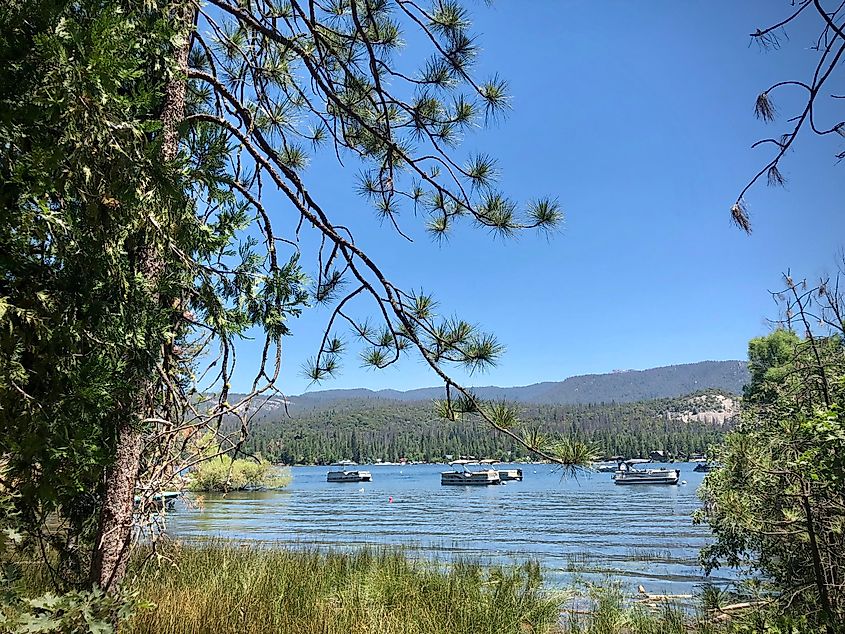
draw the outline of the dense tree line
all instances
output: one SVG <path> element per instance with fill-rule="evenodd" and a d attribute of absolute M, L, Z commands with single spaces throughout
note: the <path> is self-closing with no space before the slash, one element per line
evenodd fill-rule
<path fill-rule="evenodd" d="M 484 426 L 470 421 L 446 421 L 436 416 L 432 402 L 406 402 L 378 399 L 353 399 L 310 408 L 277 409 L 260 415 L 254 420 L 246 450 L 285 464 L 309 464 L 351 459 L 358 462 L 411 460 L 439 461 L 448 456 L 468 455 L 506 459 L 527 459 L 529 455 L 508 437 L 490 434 Z M 652 450 L 664 450 L 675 456 L 706 451 L 709 446 L 719 443 L 730 423 L 722 424 L 716 416 L 685 422 L 679 418 L 681 412 L 693 413 L 715 411 L 720 405 L 718 391 L 688 397 L 660 399 L 630 403 L 609 403 L 585 405 L 521 405 L 519 414 L 522 426 L 529 432 L 547 436 L 573 438 L 592 444 L 601 456 L 647 457 Z"/>

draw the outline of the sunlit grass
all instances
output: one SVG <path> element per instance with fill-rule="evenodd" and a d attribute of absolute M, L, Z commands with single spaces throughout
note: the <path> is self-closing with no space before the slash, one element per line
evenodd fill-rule
<path fill-rule="evenodd" d="M 173 563 L 136 565 L 136 583 L 142 597 L 156 604 L 156 608 L 138 613 L 128 631 L 140 634 L 167 632 L 171 634 L 275 632 L 338 634 L 474 634 L 479 633 L 520 634 L 558 631 L 561 597 L 544 590 L 537 564 L 506 568 L 487 568 L 472 562 L 457 562 L 447 567 L 408 558 L 398 551 L 365 549 L 348 554 L 309 550 L 266 549 L 222 543 L 199 547 L 172 547 L 165 553 Z"/>
<path fill-rule="evenodd" d="M 516 566 L 487 566 L 467 559 L 447 563 L 412 557 L 397 548 L 365 548 L 344 552 L 309 549 L 283 549 L 221 541 L 203 545 L 181 546 L 173 543 L 154 554 L 146 547 L 135 554 L 123 586 L 141 603 L 156 606 L 137 609 L 130 622 L 119 629 L 121 633 L 145 634 L 292 633 L 301 634 L 729 634 L 746 633 L 755 611 L 727 614 L 713 608 L 736 597 L 715 597 L 710 590 L 691 603 L 680 604 L 654 595 L 625 594 L 620 583 L 609 577 L 601 582 L 576 581 L 564 591 L 550 591 L 543 583 L 539 565 L 531 562 Z M 50 578 L 44 566 L 34 562 L 23 567 L 20 581 L 32 597 L 50 590 Z M 777 622 L 757 615 L 756 623 Z"/>
<path fill-rule="evenodd" d="M 559 632 L 566 634 L 713 634 L 720 632 L 727 634 L 732 631 L 730 623 L 723 623 L 717 627 L 716 623 L 704 613 L 684 608 L 671 601 L 634 602 L 622 592 L 618 584 L 609 581 L 605 584 L 592 586 L 586 594 L 576 594 L 563 607 Z"/>

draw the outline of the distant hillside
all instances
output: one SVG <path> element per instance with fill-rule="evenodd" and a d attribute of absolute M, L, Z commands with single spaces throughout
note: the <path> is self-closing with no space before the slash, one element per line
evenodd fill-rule
<path fill-rule="evenodd" d="M 601 454 L 646 457 L 652 450 L 663 450 L 675 455 L 705 451 L 709 445 L 718 444 L 739 413 L 738 395 L 749 377 L 744 361 L 707 361 L 698 363 L 573 377 L 560 382 L 545 382 L 519 388 L 481 387 L 474 390 L 481 398 L 520 401 L 520 418 L 524 424 L 555 436 L 574 437 L 594 444 Z M 430 400 L 443 398 L 442 388 L 426 388 L 408 391 L 355 389 L 319 391 L 287 398 L 272 396 L 254 414 L 247 449 L 284 463 L 323 463 L 342 459 L 369 460 L 442 460 L 447 455 L 469 455 L 506 458 L 525 457 L 525 451 L 503 435 L 492 433 L 487 425 L 469 421 L 449 423 L 437 418 Z M 230 400 L 236 402 L 239 395 L 230 395 Z"/>
<path fill-rule="evenodd" d="M 626 402 L 679 396 L 706 389 L 718 389 L 739 395 L 749 378 L 746 361 L 705 361 L 697 363 L 662 367 L 639 371 L 632 370 L 607 374 L 572 377 L 562 382 L 550 385 L 549 389 L 539 396 L 539 402 L 552 403 L 573 403 Z"/>
<path fill-rule="evenodd" d="M 749 376 L 745 361 L 725 361 L 706 361 L 688 364 L 667 366 L 644 370 L 629 370 L 603 374 L 575 376 L 559 382 L 546 382 L 520 387 L 480 387 L 473 389 L 479 397 L 487 399 L 505 399 L 525 403 L 554 404 L 622 403 L 663 398 L 671 398 L 709 389 L 715 389 L 739 395 Z M 315 391 L 290 398 L 293 404 L 308 407 L 340 400 L 372 398 L 399 401 L 423 401 L 442 397 L 442 387 L 433 387 L 406 391 L 388 390 L 373 391 L 365 389 L 333 390 Z"/>
<path fill-rule="evenodd" d="M 419 400 L 398 400 L 369 397 L 293 405 L 287 414 L 278 408 L 262 409 L 253 419 L 246 448 L 276 461 L 288 463 L 322 463 L 345 459 L 361 462 L 406 459 L 432 461 L 442 460 L 448 455 L 469 455 L 507 459 L 526 456 L 526 452 L 504 435 L 493 433 L 488 425 L 470 419 L 460 422 L 447 422 L 437 417 L 430 402 Z M 663 450 L 675 455 L 706 451 L 708 446 L 719 443 L 740 412 L 734 396 L 719 390 L 706 390 L 685 396 L 625 403 L 585 404 L 521 404 L 519 416 L 523 425 L 553 436 L 573 437 L 593 444 L 602 455 L 625 455 L 631 457 L 647 457 L 652 450 Z M 224 429 L 237 434 L 237 428 Z"/>

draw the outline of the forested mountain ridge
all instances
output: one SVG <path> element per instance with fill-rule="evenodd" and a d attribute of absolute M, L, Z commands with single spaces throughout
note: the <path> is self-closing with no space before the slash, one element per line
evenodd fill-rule
<path fill-rule="evenodd" d="M 526 386 L 512 387 L 487 386 L 474 388 L 474 392 L 482 399 L 502 399 L 525 403 L 556 404 L 621 403 L 653 399 L 677 397 L 708 389 L 716 389 L 739 395 L 749 378 L 745 361 L 730 360 L 725 361 L 705 361 L 688 364 L 666 366 L 642 370 L 626 370 L 609 373 L 574 376 L 558 382 L 543 382 Z M 373 391 L 361 388 L 317 391 L 289 397 L 290 403 L 299 406 L 313 406 L 320 403 L 352 399 L 382 399 L 400 401 L 426 401 L 442 398 L 443 390 L 440 386 L 406 391 L 390 390 Z"/>
<path fill-rule="evenodd" d="M 653 450 L 665 450 L 674 455 L 706 451 L 708 445 L 717 444 L 738 413 L 738 395 L 749 378 L 745 361 L 706 361 L 697 363 L 574 377 L 558 382 L 547 382 L 512 388 L 485 387 L 474 390 L 483 399 L 507 399 L 520 403 L 523 424 L 547 435 L 568 436 L 593 443 L 600 454 L 645 457 Z M 443 397 L 442 388 L 426 388 L 408 391 L 355 389 L 319 391 L 292 397 L 272 396 L 254 415 L 246 448 L 276 461 L 288 463 L 320 463 L 349 458 L 359 462 L 402 459 L 436 461 L 448 455 L 472 455 L 510 459 L 527 457 L 526 452 L 504 436 L 492 433 L 488 426 L 470 422 L 448 423 L 436 418 L 432 401 Z"/>
<path fill-rule="evenodd" d="M 276 461 L 291 464 L 327 463 L 342 459 L 351 459 L 359 462 L 409 460 L 439 461 L 450 455 L 470 455 L 508 459 L 528 458 L 527 452 L 503 435 L 495 433 L 487 425 L 468 421 L 451 423 L 437 418 L 430 401 L 403 401 L 379 398 L 355 398 L 313 404 L 308 408 L 301 403 L 286 410 L 280 407 L 259 411 L 253 419 L 246 449 Z M 550 436 L 567 436 L 593 443 L 599 453 L 606 456 L 621 454 L 631 457 L 647 457 L 650 451 L 663 450 L 675 455 L 706 451 L 709 445 L 717 444 L 738 413 L 737 398 L 722 390 L 708 390 L 686 396 L 625 403 L 583 404 L 522 404 L 519 413 L 524 426 Z"/>

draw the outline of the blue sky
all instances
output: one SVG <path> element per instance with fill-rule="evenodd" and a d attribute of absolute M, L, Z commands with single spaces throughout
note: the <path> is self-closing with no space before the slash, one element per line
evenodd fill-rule
<path fill-rule="evenodd" d="M 513 110 L 503 122 L 466 138 L 462 148 L 488 152 L 498 157 L 504 190 L 520 201 L 545 194 L 558 197 L 567 215 L 563 230 L 549 239 L 527 234 L 512 243 L 475 230 L 460 230 L 441 246 L 418 230 L 419 219 L 406 218 L 415 243 L 402 243 L 350 187 L 353 166 L 342 173 L 318 159 L 304 176 L 312 191 L 334 215 L 352 224 L 360 243 L 372 253 L 392 281 L 433 291 L 445 307 L 497 334 L 508 349 L 497 368 L 463 379 L 470 385 L 522 385 L 580 374 L 718 359 L 744 358 L 748 339 L 768 331 L 766 319 L 778 315 L 768 290 L 780 287 L 780 274 L 788 268 L 800 276 L 814 277 L 834 269 L 845 237 L 842 166 L 834 163 L 842 142 L 808 137 L 800 140 L 782 165 L 787 188 L 773 189 L 760 182 L 747 196 L 755 232 L 748 237 L 730 223 L 729 207 L 746 182 L 770 158 L 769 149 L 749 149 L 759 137 L 784 133 L 795 103 L 786 92 L 774 97 L 783 117 L 771 125 L 757 121 L 752 114 L 756 95 L 774 81 L 809 77 L 816 57 L 807 47 L 815 33 L 796 27 L 782 50 L 763 52 L 749 42 L 749 32 L 783 18 L 791 5 L 786 0 L 612 1 L 501 1 L 488 8 L 484 2 L 469 2 L 482 51 L 477 76 L 500 72 L 510 83 Z M 358 387 L 406 389 L 438 384 L 435 376 L 413 357 L 386 371 L 367 370 L 351 355 L 338 378 L 309 389 Z M 279 388 L 292 395 L 309 386 L 299 367 L 317 348 L 326 313 L 316 310 L 291 323 L 294 335 L 285 342 L 285 364 Z M 251 375 L 246 369 L 256 350 L 248 343 L 240 354 L 245 368 L 233 387 L 243 390 Z M 410 37 L 405 56 L 414 57 L 416 43 Z"/>

